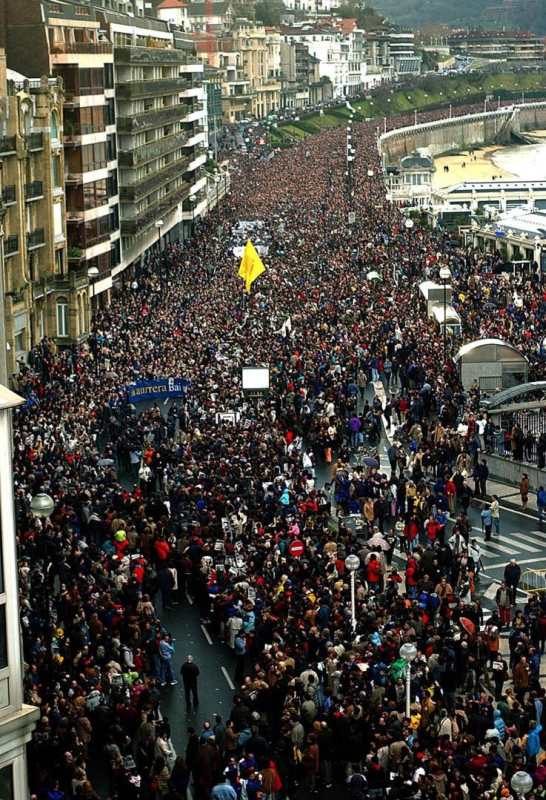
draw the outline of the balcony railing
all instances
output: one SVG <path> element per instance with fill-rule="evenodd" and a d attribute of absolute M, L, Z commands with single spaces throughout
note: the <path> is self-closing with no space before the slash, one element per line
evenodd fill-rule
<path fill-rule="evenodd" d="M 168 65 L 187 64 L 187 56 L 184 50 L 158 48 L 136 47 L 116 47 L 114 56 L 116 64 L 151 65 L 158 65 L 163 64 Z"/>
<path fill-rule="evenodd" d="M 108 54 L 112 53 L 112 45 L 108 43 L 76 42 L 55 42 L 51 47 L 51 54 Z"/>
<path fill-rule="evenodd" d="M 97 125 L 79 125 L 69 128 L 65 125 L 64 134 L 64 142 L 65 144 L 77 141 L 81 136 L 105 132 L 105 123 L 99 124 Z"/>
<path fill-rule="evenodd" d="M 175 134 L 141 146 L 131 151 L 124 151 L 120 150 L 118 154 L 118 166 L 135 167 L 173 151 L 184 146 L 188 139 L 188 134 L 184 132 Z"/>
<path fill-rule="evenodd" d="M 78 167 L 83 171 L 79 172 L 68 172 L 65 177 L 65 182 L 68 184 L 78 184 L 83 182 L 83 174 L 107 168 L 107 161 L 98 161 L 91 164 L 86 164 L 84 168 Z"/>
<path fill-rule="evenodd" d="M 42 181 L 34 181 L 25 185 L 25 200 L 30 201 L 35 200 L 43 197 L 43 185 Z"/>
<path fill-rule="evenodd" d="M 43 228 L 39 228 L 28 234 L 27 241 L 27 247 L 29 250 L 34 248 L 39 247 L 45 244 L 45 233 Z"/>
<path fill-rule="evenodd" d="M 17 235 L 7 236 L 4 242 L 4 255 L 7 256 L 12 255 L 18 252 L 19 248 L 19 240 Z"/>
<path fill-rule="evenodd" d="M 132 219 L 126 219 L 121 221 L 121 231 L 122 235 L 134 235 L 152 226 L 155 222 L 174 208 L 187 197 L 191 189 L 191 185 L 185 182 L 178 186 L 167 195 L 158 200 L 157 203 L 147 209 Z"/>
<path fill-rule="evenodd" d="M 27 138 L 27 146 L 30 151 L 43 149 L 43 133 L 30 133 Z"/>
<path fill-rule="evenodd" d="M 145 81 L 135 81 L 118 84 L 117 91 L 118 98 L 123 99 L 133 99 L 142 97 L 181 92 L 191 86 L 191 81 L 184 77 L 172 77 L 163 79 Z"/>
<path fill-rule="evenodd" d="M 168 165 L 164 168 L 151 176 L 147 176 L 133 184 L 120 187 L 120 199 L 134 202 L 176 177 L 183 174 L 190 162 L 190 158 L 184 158 Z"/>
<path fill-rule="evenodd" d="M 9 137 L 0 137 L 0 155 L 5 155 L 11 153 L 16 152 L 16 136 L 11 136 Z"/>
<path fill-rule="evenodd" d="M 136 133 L 148 129 L 161 127 L 163 125 L 178 121 L 188 114 L 188 104 L 181 103 L 159 110 L 154 110 L 142 113 L 135 112 L 134 116 L 118 117 L 117 124 L 117 129 L 118 133 Z"/>
<path fill-rule="evenodd" d="M 5 205 L 10 205 L 16 203 L 16 190 L 15 185 L 8 185 L 3 188 L 2 193 L 2 200 Z"/>

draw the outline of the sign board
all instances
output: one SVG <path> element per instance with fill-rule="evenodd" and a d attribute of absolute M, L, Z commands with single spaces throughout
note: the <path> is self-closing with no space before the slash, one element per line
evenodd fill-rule
<path fill-rule="evenodd" d="M 352 211 L 353 212 L 349 212 L 348 217 L 348 222 L 350 225 L 355 223 L 356 219 L 356 213 Z"/>
<path fill-rule="evenodd" d="M 250 366 L 242 368 L 242 390 L 248 392 L 261 392 L 268 391 L 270 387 L 270 376 L 268 367 L 258 367 Z"/>
<path fill-rule="evenodd" d="M 289 554 L 293 557 L 298 558 L 302 556 L 305 548 L 303 542 L 300 540 L 296 539 L 289 544 L 288 550 Z"/>
<path fill-rule="evenodd" d="M 127 386 L 126 391 L 130 403 L 136 403 L 148 400 L 152 400 L 184 396 L 187 388 L 191 385 L 190 381 L 180 378 L 160 378 L 153 380 L 143 380 Z"/>

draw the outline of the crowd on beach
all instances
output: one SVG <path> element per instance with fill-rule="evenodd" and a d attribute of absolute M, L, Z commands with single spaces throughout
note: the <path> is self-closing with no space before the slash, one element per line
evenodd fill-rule
<path fill-rule="evenodd" d="M 353 125 L 356 154 L 352 197 L 347 187 L 345 131 L 331 130 L 263 159 L 258 150 L 231 156 L 232 188 L 217 217 L 198 224 L 192 238 L 158 252 L 109 305 L 96 310 L 90 341 L 63 352 L 46 339 L 32 353 L 29 367 L 17 377 L 17 390 L 27 398 L 14 423 L 15 483 L 26 700 L 40 707 L 40 719 L 29 747 L 30 789 L 36 800 L 96 799 L 89 763 L 98 759 L 107 775 L 111 800 L 234 800 L 273 800 L 336 791 L 353 798 L 456 800 L 511 797 L 511 775 L 523 769 L 533 777 L 532 797 L 546 797 L 543 726 L 545 707 L 539 667 L 546 637 L 546 608 L 538 599 L 516 606 L 517 564 L 508 564 L 493 613 L 484 626 L 479 590 L 480 546 L 472 537 L 467 511 L 474 495 L 487 498 L 487 419 L 480 411 L 480 389 L 462 390 L 451 347 L 443 363 L 441 337 L 419 304 L 418 284 L 449 265 L 465 338 L 494 337 L 510 341 L 529 357 L 531 378 L 542 376 L 546 300 L 535 274 L 516 289 L 509 274 L 494 272 L 495 257 L 464 247 L 452 234 L 418 225 L 408 232 L 402 214 L 386 201 L 373 124 Z M 161 611 L 176 604 L 180 615 L 191 614 L 185 593 L 194 599 L 202 620 L 235 651 L 235 687 L 231 715 L 191 731 L 185 752 L 176 753 L 161 700 L 180 680 L 181 701 L 195 707 L 195 671 L 187 661 L 182 676 Z M 233 255 L 231 231 L 240 220 L 263 220 L 269 234 L 265 270 L 245 298 Z M 164 409 L 155 403 L 136 409 L 123 388 L 137 380 L 182 376 L 192 383 L 185 396 Z M 243 364 L 269 364 L 272 386 L 267 396 L 250 400 L 241 391 L 240 374 Z M 30 498 L 40 491 L 52 496 L 56 508 L 47 520 L 31 515 Z M 394 421 L 398 432 L 384 468 L 372 447 Z M 354 620 L 351 611 L 351 581 L 344 558 L 357 554 Z M 417 655 L 408 667 L 399 654 L 402 644 L 414 644 Z M 493 498 L 490 528 L 499 536 L 498 509 Z M 380 382 L 386 393 L 384 408 L 371 389 Z M 501 629 L 509 633 L 509 655 L 502 655 Z M 406 669 L 410 670 L 411 703 L 406 714 Z M 292 542 L 303 542 L 303 555 L 290 555 Z M 383 277 L 380 282 L 366 280 L 373 269 Z M 234 411 L 234 422 L 218 419 Z"/>

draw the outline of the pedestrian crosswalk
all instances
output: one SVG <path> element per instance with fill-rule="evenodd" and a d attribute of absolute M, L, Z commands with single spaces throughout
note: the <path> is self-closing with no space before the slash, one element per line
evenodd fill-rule
<path fill-rule="evenodd" d="M 486 542 L 480 528 L 473 527 L 473 538 L 477 538 L 480 544 L 484 564 L 489 568 L 497 568 L 505 565 L 506 561 L 499 560 L 504 555 L 510 558 L 516 558 L 519 562 L 521 557 L 528 563 L 534 563 L 538 561 L 546 561 L 546 539 L 544 533 L 538 530 L 526 531 L 511 531 L 505 535 L 493 535 L 491 540 Z M 534 558 L 529 558 L 529 554 L 536 554 Z"/>

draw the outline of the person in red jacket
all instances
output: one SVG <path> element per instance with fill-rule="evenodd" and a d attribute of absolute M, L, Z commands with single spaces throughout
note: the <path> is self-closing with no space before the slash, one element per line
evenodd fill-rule
<path fill-rule="evenodd" d="M 427 534 L 427 538 L 432 545 L 436 540 L 441 527 L 431 514 L 425 525 L 426 532 Z"/>
<path fill-rule="evenodd" d="M 381 565 L 376 555 L 372 553 L 368 562 L 366 569 L 366 577 L 369 589 L 374 592 L 381 591 L 383 582 Z"/>
<path fill-rule="evenodd" d="M 154 543 L 154 548 L 155 554 L 158 564 L 162 564 L 166 563 L 169 557 L 170 553 L 170 547 L 167 541 L 163 538 L 158 538 Z"/>
<path fill-rule="evenodd" d="M 405 570 L 406 586 L 406 591 L 410 597 L 415 597 L 417 592 L 418 576 L 418 564 L 415 558 L 410 556 L 407 561 Z"/>
<path fill-rule="evenodd" d="M 413 515 L 406 524 L 404 528 L 404 534 L 406 541 L 407 545 L 407 552 L 411 552 L 415 549 L 417 537 L 419 533 L 419 525 L 416 518 Z"/>

